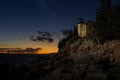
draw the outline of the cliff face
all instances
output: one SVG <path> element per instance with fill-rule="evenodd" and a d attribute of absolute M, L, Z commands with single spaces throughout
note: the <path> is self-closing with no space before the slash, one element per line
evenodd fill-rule
<path fill-rule="evenodd" d="M 55 60 L 55 62 L 58 61 L 58 62 L 54 64 L 56 65 L 60 64 L 53 72 L 51 75 L 51 78 L 55 80 L 120 80 L 119 73 L 120 75 L 120 40 L 115 40 L 106 42 L 103 44 L 96 43 L 96 42 L 92 40 L 88 40 L 74 39 L 74 40 L 70 41 L 72 40 L 67 41 L 64 47 L 62 47 L 59 51 L 59 56 L 62 55 L 68 55 L 65 57 L 66 56 L 62 56 L 59 60 Z"/>
<path fill-rule="evenodd" d="M 74 42 L 68 41 L 66 42 L 65 46 L 60 49 L 59 52 L 60 55 L 68 55 L 65 57 L 66 56 L 61 57 L 60 61 L 56 60 L 54 60 L 59 62 L 54 65 L 62 64 L 58 66 L 57 67 L 53 72 L 51 75 L 52 79 L 57 80 L 120 80 L 119 73 L 120 75 L 120 40 L 115 40 L 106 42 L 103 44 L 99 44 L 91 40 L 85 40 L 77 39 L 73 41 Z"/>
<path fill-rule="evenodd" d="M 120 61 L 120 40 L 115 40 L 106 42 L 103 44 L 96 43 L 95 41 L 91 40 L 82 40 L 78 38 L 79 39 L 74 40 L 73 42 L 69 41 L 66 42 L 65 46 L 60 49 L 59 48 L 59 52 L 62 54 L 63 53 L 64 54 L 68 54 L 69 56 L 77 54 L 81 54 L 82 53 L 90 55 L 97 55 L 98 56 L 105 55 L 109 57 L 110 57 L 111 61 L 112 60 Z"/>

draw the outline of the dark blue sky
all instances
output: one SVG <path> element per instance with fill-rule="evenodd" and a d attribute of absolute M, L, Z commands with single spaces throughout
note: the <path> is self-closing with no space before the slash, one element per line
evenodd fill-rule
<path fill-rule="evenodd" d="M 30 41 L 28 36 L 31 35 L 36 35 L 36 31 L 38 30 L 50 32 L 60 32 L 58 31 L 62 28 L 72 28 L 77 22 L 77 18 L 82 17 L 86 20 L 91 20 L 95 21 L 96 11 L 96 9 L 98 9 L 100 4 L 100 0 L 0 0 L 0 47 L 19 47 L 23 48 L 28 47 L 43 47 L 43 45 L 50 46 L 54 43 L 54 47 L 57 47 L 57 43 L 60 38 L 59 37 L 61 36 L 56 36 L 55 38 L 55 42 L 53 43 L 47 44 L 49 43 L 37 43 Z"/>

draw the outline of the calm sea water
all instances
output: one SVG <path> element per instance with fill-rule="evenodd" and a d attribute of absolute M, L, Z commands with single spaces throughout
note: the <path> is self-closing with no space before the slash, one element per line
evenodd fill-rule
<path fill-rule="evenodd" d="M 44 56 L 46 55 L 42 55 L 28 54 L 16 54 L 18 55 L 12 54 L 0 54 L 0 64 L 3 63 L 8 63 L 12 65 L 20 65 L 27 64 L 32 61 L 36 59 L 36 57 L 39 57 Z"/>

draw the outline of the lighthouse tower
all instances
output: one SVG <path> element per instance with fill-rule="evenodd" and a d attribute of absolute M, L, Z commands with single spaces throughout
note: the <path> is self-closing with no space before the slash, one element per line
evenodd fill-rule
<path fill-rule="evenodd" d="M 84 22 L 82 18 L 81 17 L 78 21 L 77 25 L 78 37 L 85 38 L 87 35 L 87 26 Z"/>

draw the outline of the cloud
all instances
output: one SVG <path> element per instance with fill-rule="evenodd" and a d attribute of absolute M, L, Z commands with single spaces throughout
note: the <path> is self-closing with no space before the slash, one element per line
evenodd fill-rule
<path fill-rule="evenodd" d="M 49 37 L 42 37 L 38 36 L 37 39 L 39 41 L 43 41 L 43 42 L 47 41 L 47 42 L 51 43 L 55 40 L 53 38 Z"/>
<path fill-rule="evenodd" d="M 37 30 L 38 34 L 39 34 L 45 37 L 53 37 L 53 34 L 48 32 L 43 32 L 39 30 L 38 32 Z"/>
<path fill-rule="evenodd" d="M 34 52 L 32 53 L 37 52 L 43 49 L 41 48 L 34 48 L 36 49 L 32 48 L 26 48 L 26 49 L 22 51 L 27 52 L 32 52 L 30 53 Z"/>
<path fill-rule="evenodd" d="M 27 53 L 33 54 L 38 52 L 42 50 L 42 48 L 28 48 L 24 49 L 18 48 L 0 48 L 0 53 L 4 52 L 5 53 L 9 53 L 7 52 L 12 53 L 18 53 L 22 54 Z"/>
<path fill-rule="evenodd" d="M 33 41 L 37 41 L 34 36 L 29 36 L 30 40 Z"/>
<path fill-rule="evenodd" d="M 6 44 L 0 44 L 0 46 L 6 46 Z"/>
<path fill-rule="evenodd" d="M 54 42 L 54 37 L 53 39 L 54 35 L 55 34 L 48 32 L 44 31 L 46 32 L 42 31 L 38 30 L 40 31 L 37 31 L 38 35 L 36 36 L 29 36 L 30 40 L 34 41 L 34 42 L 38 41 L 42 42 L 46 42 L 50 43 Z"/>

